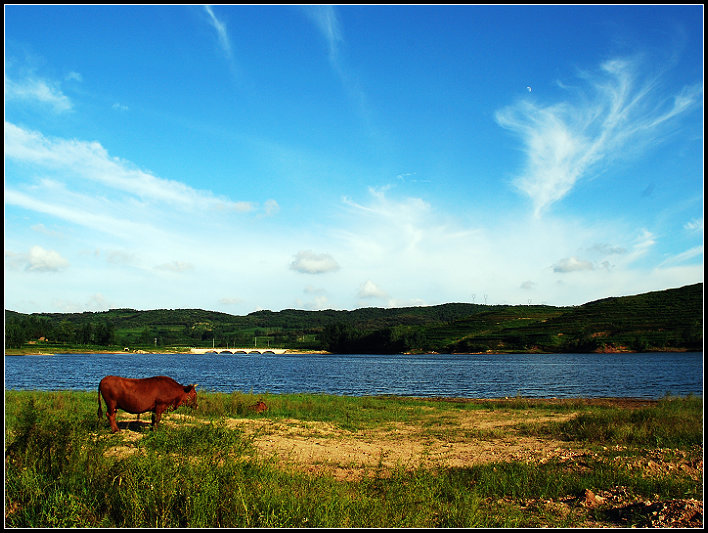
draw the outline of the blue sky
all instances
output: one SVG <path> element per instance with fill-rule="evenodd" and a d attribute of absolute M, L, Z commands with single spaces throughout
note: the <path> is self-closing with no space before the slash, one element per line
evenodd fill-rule
<path fill-rule="evenodd" d="M 5 308 L 23 312 L 99 311 L 114 308 L 200 308 L 242 315 L 257 310 L 394 307 L 452 302 L 575 305 L 602 298 L 682 286 L 703 281 L 703 6 L 333 6 L 5 6 Z"/>

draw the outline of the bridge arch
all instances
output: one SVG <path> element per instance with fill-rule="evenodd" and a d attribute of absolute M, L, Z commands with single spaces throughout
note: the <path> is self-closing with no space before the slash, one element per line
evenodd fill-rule
<path fill-rule="evenodd" d="M 189 349 L 191 354 L 204 354 L 217 355 L 221 354 L 226 355 L 231 355 L 235 354 L 242 355 L 254 355 L 269 354 L 273 355 L 286 353 L 288 349 L 276 348 L 244 348 L 240 347 L 234 348 L 221 347 L 207 348 L 199 348 L 193 347 Z"/>

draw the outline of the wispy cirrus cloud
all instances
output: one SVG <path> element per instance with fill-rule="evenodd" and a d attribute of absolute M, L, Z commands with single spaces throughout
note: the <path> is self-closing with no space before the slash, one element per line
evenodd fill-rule
<path fill-rule="evenodd" d="M 338 13 L 334 6 L 315 5 L 304 7 L 305 12 L 326 42 L 328 53 L 328 58 L 331 66 L 339 78 L 344 89 L 372 133 L 376 133 L 378 129 L 374 124 L 367 95 L 358 77 L 348 65 L 342 56 L 341 50 L 345 42 L 342 26 Z"/>
<path fill-rule="evenodd" d="M 56 173 L 66 180 L 83 179 L 123 192 L 142 201 L 170 205 L 184 210 L 209 209 L 224 211 L 249 212 L 255 207 L 249 202 L 236 202 L 216 196 L 207 191 L 196 190 L 183 183 L 158 177 L 149 172 L 136 168 L 128 162 L 113 156 L 98 142 L 48 137 L 37 131 L 26 129 L 5 121 L 4 130 L 4 147 L 6 159 L 31 165 L 45 173 Z"/>
<path fill-rule="evenodd" d="M 151 264 L 157 264 L 153 272 L 190 274 L 196 271 L 192 257 L 209 257 L 213 252 L 206 243 L 199 253 L 196 248 L 202 244 L 199 234 L 221 234 L 225 240 L 233 237 L 240 229 L 239 222 L 248 223 L 242 215 L 258 209 L 252 202 L 237 202 L 205 190 L 195 189 L 184 183 L 159 177 L 109 153 L 100 143 L 52 137 L 6 122 L 4 142 L 6 167 L 10 178 L 6 178 L 4 197 L 6 209 L 26 210 L 39 218 L 72 225 L 64 231 L 74 236 L 81 235 L 81 242 L 98 242 L 100 248 L 111 247 L 120 251 L 121 255 L 106 256 L 106 263 L 112 268 L 131 266 L 144 269 Z M 38 272 L 79 268 L 83 261 L 77 261 L 75 248 L 69 264 L 63 264 L 60 257 L 37 250 L 23 260 L 30 266 L 27 271 Z M 20 250 L 26 244 L 19 240 L 7 245 L 15 259 L 25 257 Z M 165 256 L 175 258 L 172 262 L 164 262 Z M 62 251 L 71 247 L 64 241 Z M 273 209 L 267 206 L 266 213 Z"/>
<path fill-rule="evenodd" d="M 700 103 L 702 89 L 697 85 L 686 86 L 676 93 L 667 95 L 660 88 L 661 80 L 657 78 L 642 78 L 640 62 L 626 59 L 614 59 L 602 63 L 598 71 L 581 73 L 580 78 L 584 89 L 568 89 L 569 99 L 543 106 L 528 99 L 499 110 L 496 114 L 497 123 L 518 135 L 522 142 L 526 158 L 524 171 L 513 181 L 517 188 L 531 198 L 537 216 L 568 194 L 580 180 L 587 178 L 617 159 L 646 148 L 650 141 L 658 139 L 673 119 Z"/>
<path fill-rule="evenodd" d="M 343 40 L 341 27 L 338 16 L 333 6 L 317 5 L 319 6 L 308 6 L 304 8 L 307 15 L 317 28 L 326 41 L 329 53 L 329 60 L 336 69 L 340 68 L 339 59 L 339 48 Z"/>
<path fill-rule="evenodd" d="M 222 20 L 216 17 L 211 6 L 205 4 L 204 9 L 208 16 L 211 26 L 215 29 L 220 47 L 229 59 L 232 59 L 232 53 L 230 41 L 226 25 Z"/>
<path fill-rule="evenodd" d="M 120 206 L 103 198 L 96 198 L 91 195 L 69 191 L 59 183 L 48 180 L 43 180 L 28 191 L 19 191 L 12 187 L 5 186 L 5 206 L 14 206 L 61 220 L 89 229 L 112 235 L 122 239 L 129 240 L 135 235 L 155 234 L 155 229 L 143 222 L 135 221 L 120 215 Z"/>
<path fill-rule="evenodd" d="M 684 224 L 684 229 L 690 232 L 695 233 L 703 233 L 704 220 L 695 218 Z"/>

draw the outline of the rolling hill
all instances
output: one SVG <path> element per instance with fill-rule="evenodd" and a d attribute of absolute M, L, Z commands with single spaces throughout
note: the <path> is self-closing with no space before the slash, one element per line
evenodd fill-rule
<path fill-rule="evenodd" d="M 260 311 L 242 316 L 198 309 L 170 309 L 152 310 L 114 309 L 104 312 L 24 314 L 5 310 L 5 348 L 19 348 L 28 343 L 43 343 L 58 347 L 81 346 L 106 346 L 174 349 L 179 346 L 266 346 L 305 350 L 323 350 L 348 353 L 451 352 L 568 352 L 682 350 L 701 351 L 703 344 L 703 283 L 678 288 L 621 297 L 608 298 L 570 307 L 530 305 L 511 306 L 452 303 L 433 306 L 386 309 L 364 308 L 351 311 L 309 311 L 289 309 L 276 312 Z"/>

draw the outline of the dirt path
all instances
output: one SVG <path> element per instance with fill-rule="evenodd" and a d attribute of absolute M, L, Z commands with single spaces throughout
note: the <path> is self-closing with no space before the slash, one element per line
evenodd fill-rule
<path fill-rule="evenodd" d="M 496 461 L 525 460 L 544 461 L 552 457 L 569 457 L 579 453 L 570 443 L 519 435 L 511 428 L 525 420 L 524 412 L 476 411 L 461 411 L 432 416 L 427 420 L 410 425 L 403 423 L 388 424 L 384 429 L 348 431 L 328 423 L 285 419 L 227 419 L 227 426 L 240 429 L 253 437 L 256 448 L 265 455 L 277 457 L 282 463 L 311 472 L 325 471 L 341 479 L 356 479 L 379 468 L 416 468 L 420 466 L 436 466 L 459 467 Z M 533 418 L 535 423 L 567 420 L 573 415 L 561 414 Z"/>

